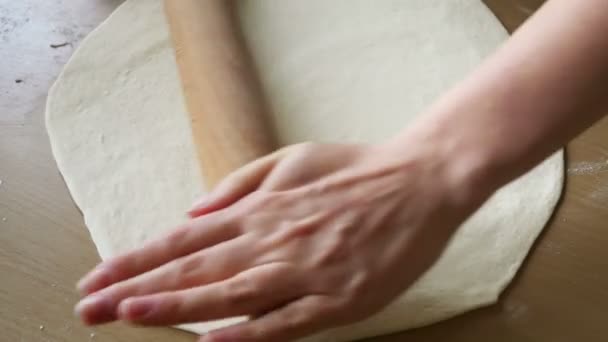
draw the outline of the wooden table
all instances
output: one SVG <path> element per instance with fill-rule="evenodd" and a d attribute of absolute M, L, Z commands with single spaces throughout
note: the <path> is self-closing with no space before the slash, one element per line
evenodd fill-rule
<path fill-rule="evenodd" d="M 121 0 L 57 0 L 47 1 L 23 0 L 0 3 L 0 32 L 3 43 L 0 53 L 0 204 L 0 341 L 89 341 L 136 342 L 193 341 L 189 334 L 170 329 L 139 329 L 116 324 L 93 329 L 82 326 L 73 316 L 72 308 L 78 298 L 74 290 L 75 281 L 99 260 L 78 209 L 73 203 L 53 160 L 43 123 L 44 104 L 48 88 L 78 41 L 110 12 Z M 608 327 L 605 323 L 608 304 L 608 118 L 596 125 L 569 145 L 567 151 L 567 179 L 565 192 L 558 209 L 520 272 L 499 303 L 429 327 L 373 340 L 386 342 L 391 341 L 427 342 L 442 341 L 599 341 L 608 339 Z M 521 1 L 487 0 L 508 29 L 514 30 L 542 1 Z"/>

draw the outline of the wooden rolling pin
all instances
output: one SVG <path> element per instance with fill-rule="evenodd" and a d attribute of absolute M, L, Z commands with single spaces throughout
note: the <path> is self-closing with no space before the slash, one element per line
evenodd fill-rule
<path fill-rule="evenodd" d="M 233 1 L 221 0 L 164 0 L 164 6 L 176 54 L 176 58 L 187 108 L 190 115 L 193 138 L 196 147 L 202 173 L 208 185 L 213 186 L 225 176 L 239 167 L 252 160 L 273 151 L 276 147 L 276 141 L 268 120 L 268 110 L 251 57 L 246 47 L 234 9 Z"/>

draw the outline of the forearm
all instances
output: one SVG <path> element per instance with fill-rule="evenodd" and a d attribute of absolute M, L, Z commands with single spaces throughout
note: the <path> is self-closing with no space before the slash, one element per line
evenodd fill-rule
<path fill-rule="evenodd" d="M 477 179 L 485 179 L 494 189 L 523 173 L 573 138 L 601 117 L 608 106 L 608 2 L 601 0 L 574 1 L 566 0 L 551 0 L 542 8 L 511 37 L 509 41 L 467 78 L 438 101 L 424 118 L 402 135 L 401 139 L 414 134 L 441 144 L 443 153 L 457 157 L 449 160 L 463 164 L 456 166 L 461 174 L 468 174 Z"/>

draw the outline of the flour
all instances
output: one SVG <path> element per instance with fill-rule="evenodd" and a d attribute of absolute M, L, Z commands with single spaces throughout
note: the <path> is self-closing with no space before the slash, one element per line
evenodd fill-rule
<path fill-rule="evenodd" d="M 547 242 L 543 244 L 543 249 L 545 249 L 554 254 L 559 255 L 562 253 L 562 246 L 556 243 L 549 241 L 547 241 Z"/>
<path fill-rule="evenodd" d="M 599 174 L 599 173 L 608 172 L 608 159 L 605 160 L 576 162 L 567 169 L 567 174 L 575 176 L 591 176 Z M 589 193 L 589 198 L 600 204 L 608 200 L 608 182 L 602 182 L 598 176 L 598 182 L 595 182 L 593 189 Z"/>
<path fill-rule="evenodd" d="M 608 202 L 608 182 L 603 183 L 605 184 L 598 184 L 597 188 L 592 191 L 590 195 L 590 198 L 600 203 L 604 203 Z"/>
<path fill-rule="evenodd" d="M 507 314 L 507 318 L 511 320 L 520 320 L 525 319 L 528 314 L 529 310 L 527 305 L 523 303 L 518 301 L 511 300 L 506 302 L 505 301 L 504 310 Z"/>
<path fill-rule="evenodd" d="M 568 167 L 567 171 L 569 175 L 588 175 L 608 171 L 608 159 L 603 161 L 589 161 L 577 162 L 572 165 Z"/>

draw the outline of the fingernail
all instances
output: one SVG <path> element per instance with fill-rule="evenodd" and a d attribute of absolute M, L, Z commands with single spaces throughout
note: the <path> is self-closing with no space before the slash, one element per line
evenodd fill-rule
<path fill-rule="evenodd" d="M 78 316 L 88 325 L 103 323 L 114 320 L 116 318 L 110 301 L 103 297 L 93 295 L 85 298 L 75 305 L 75 314 Z"/>
<path fill-rule="evenodd" d="M 135 320 L 140 319 L 144 317 L 154 310 L 156 305 L 156 301 L 149 299 L 130 299 L 132 300 L 127 300 L 120 305 L 120 313 L 121 317 L 130 320 Z"/>
<path fill-rule="evenodd" d="M 77 303 L 74 309 L 74 312 L 76 316 L 83 317 L 90 306 L 94 305 L 95 301 L 95 299 L 91 297 L 86 297 Z"/>

